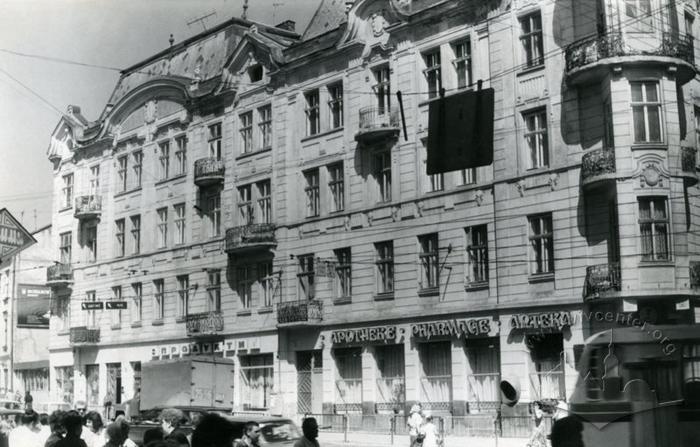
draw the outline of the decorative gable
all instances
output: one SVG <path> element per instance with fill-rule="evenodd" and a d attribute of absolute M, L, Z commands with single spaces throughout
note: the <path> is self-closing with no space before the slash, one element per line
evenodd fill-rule
<path fill-rule="evenodd" d="M 239 94 L 260 85 L 266 85 L 270 80 L 269 72 L 277 70 L 278 66 L 276 48 L 266 41 L 265 37 L 259 34 L 253 25 L 249 31 L 236 48 L 225 68 L 226 72 L 224 76 L 225 88 L 237 90 Z"/>

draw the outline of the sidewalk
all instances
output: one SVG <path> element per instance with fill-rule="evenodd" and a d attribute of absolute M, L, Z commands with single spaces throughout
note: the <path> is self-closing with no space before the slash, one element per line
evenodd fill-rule
<path fill-rule="evenodd" d="M 318 439 L 321 447 L 340 447 L 344 446 L 351 447 L 359 446 L 366 447 L 390 447 L 392 444 L 390 435 L 378 433 L 348 433 L 348 442 L 344 443 L 344 434 L 336 432 L 325 432 L 321 431 Z M 497 440 L 493 438 L 448 436 L 445 439 L 445 447 L 524 447 L 527 442 L 527 438 L 500 438 Z M 409 447 L 409 437 L 406 435 L 394 435 L 393 446 L 402 447 Z"/>

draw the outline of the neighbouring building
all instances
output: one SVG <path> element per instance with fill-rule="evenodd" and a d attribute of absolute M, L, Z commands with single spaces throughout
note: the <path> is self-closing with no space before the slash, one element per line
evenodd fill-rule
<path fill-rule="evenodd" d="M 540 399 L 566 399 L 576 385 L 576 358 L 586 337 L 611 323 L 594 317 L 596 311 L 651 315 L 664 322 L 695 322 L 697 274 L 697 117 L 693 33 L 696 3 L 667 1 L 487 1 L 477 6 L 463 1 L 323 1 L 303 34 L 291 32 L 289 22 L 275 28 L 235 18 L 180 43 L 124 71 L 100 118 L 91 123 L 72 105 L 53 133 L 48 155 L 55 167 L 53 229 L 57 266 L 47 274 L 58 303 L 51 330 L 51 380 L 62 400 L 84 399 L 94 408 L 108 392 L 120 403 L 138 389 L 143 361 L 200 354 L 231 357 L 236 371 L 231 398 L 235 410 L 266 409 L 290 415 L 309 413 L 393 413 L 419 401 L 437 413 L 459 415 L 495 411 L 500 399 L 498 385 L 503 378 L 519 385 L 523 404 Z M 429 106 L 440 97 L 476 87 L 495 89 L 494 162 L 490 166 L 429 176 L 425 174 Z M 110 301 L 127 302 L 127 309 L 107 308 Z"/>

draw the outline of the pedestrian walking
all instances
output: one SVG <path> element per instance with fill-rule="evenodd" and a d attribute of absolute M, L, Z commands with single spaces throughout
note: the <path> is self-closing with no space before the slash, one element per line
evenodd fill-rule
<path fill-rule="evenodd" d="M 179 427 L 184 419 L 184 414 L 181 410 L 173 408 L 167 408 L 162 411 L 160 416 L 161 424 L 164 434 L 164 440 L 172 443 L 177 446 L 190 447 L 190 445 L 186 435 Z"/>
<path fill-rule="evenodd" d="M 302 423 L 302 429 L 303 435 L 300 439 L 295 442 L 294 447 L 319 447 L 319 444 L 317 440 L 318 436 L 318 425 L 316 419 L 312 417 L 304 419 Z"/>
<path fill-rule="evenodd" d="M 80 437 L 83 429 L 83 419 L 79 413 L 75 411 L 68 411 L 63 418 L 63 423 L 66 433 L 64 438 L 58 441 L 55 445 L 55 447 L 87 447 L 85 441 Z"/>
<path fill-rule="evenodd" d="M 39 433 L 40 429 L 38 426 L 39 418 L 38 414 L 32 410 L 29 410 L 21 415 L 20 425 L 11 430 L 8 439 L 10 446 L 35 447 L 44 447 Z"/>
<path fill-rule="evenodd" d="M 244 429 L 244 434 L 242 438 L 235 443 L 234 447 L 259 447 L 260 427 L 258 423 L 254 421 L 250 421 L 245 424 Z"/>
<path fill-rule="evenodd" d="M 422 409 L 421 404 L 415 404 L 411 407 L 409 417 L 407 421 L 408 430 L 409 430 L 410 447 L 414 447 L 418 444 L 422 443 L 422 437 L 420 442 L 417 441 L 420 435 L 420 428 L 423 424 L 423 417 L 421 413 Z"/>
<path fill-rule="evenodd" d="M 533 416 L 534 426 L 533 431 L 528 441 L 527 446 L 530 447 L 547 447 L 546 433 L 546 429 L 544 421 L 544 414 L 541 401 L 537 401 L 533 403 Z"/>
<path fill-rule="evenodd" d="M 30 391 L 27 390 L 25 394 L 24 399 L 25 410 L 30 411 L 28 410 L 33 410 L 33 397 L 30 392 Z"/>
<path fill-rule="evenodd" d="M 192 447 L 230 447 L 235 442 L 233 441 L 236 431 L 234 425 L 220 415 L 213 413 L 202 416 L 192 434 Z"/>
<path fill-rule="evenodd" d="M 422 447 L 438 447 L 442 446 L 442 438 L 438 428 L 434 423 L 432 414 L 427 411 L 423 413 L 424 421 L 423 425 L 419 428 L 419 437 L 422 437 Z"/>

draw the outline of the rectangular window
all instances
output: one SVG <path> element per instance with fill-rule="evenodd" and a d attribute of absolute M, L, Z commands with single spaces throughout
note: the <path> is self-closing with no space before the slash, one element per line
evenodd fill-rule
<path fill-rule="evenodd" d="M 182 275 L 177 277 L 178 289 L 178 315 L 181 317 L 186 317 L 189 313 L 189 275 Z"/>
<path fill-rule="evenodd" d="M 461 186 L 473 184 L 477 183 L 477 172 L 476 168 L 472 168 L 468 169 L 463 169 L 458 172 L 458 179 L 457 184 Z"/>
<path fill-rule="evenodd" d="M 662 120 L 661 104 L 657 82 L 631 82 L 631 103 L 633 115 L 634 133 L 634 142 L 639 143 L 662 142 Z"/>
<path fill-rule="evenodd" d="M 429 235 L 419 236 L 420 253 L 419 255 L 421 267 L 421 274 L 419 286 L 421 290 L 439 288 L 439 260 L 438 237 L 437 233 Z"/>
<path fill-rule="evenodd" d="M 437 96 L 442 86 L 441 81 L 441 61 L 439 48 L 436 50 L 423 55 L 426 67 L 424 70 L 424 74 L 427 80 L 428 88 L 428 97 L 433 98 Z"/>
<path fill-rule="evenodd" d="M 452 61 L 457 77 L 458 88 L 462 88 L 472 85 L 471 51 L 470 40 L 468 39 L 463 41 L 451 44 L 455 57 L 456 58 Z"/>
<path fill-rule="evenodd" d="M 391 184 L 392 180 L 391 169 L 391 155 L 389 151 L 377 153 L 374 158 L 375 170 L 375 177 L 377 184 L 378 202 L 390 202 L 392 197 L 391 190 Z"/>
<path fill-rule="evenodd" d="M 329 107 L 331 128 L 335 129 L 343 126 L 344 119 L 343 118 L 343 88 L 342 83 L 337 83 L 328 87 L 329 96 L 330 98 L 328 102 Z"/>
<path fill-rule="evenodd" d="M 299 299 L 308 300 L 314 299 L 315 295 L 315 281 L 314 262 L 314 258 L 312 254 L 300 256 L 298 258 L 299 262 L 297 275 L 299 290 Z"/>
<path fill-rule="evenodd" d="M 273 272 L 273 262 L 264 262 L 259 264 L 258 265 L 258 275 L 260 279 L 260 285 L 262 301 L 262 307 L 271 308 L 276 300 L 274 300 L 277 292 L 276 287 L 277 282 Z"/>
<path fill-rule="evenodd" d="M 252 189 L 251 185 L 246 185 L 238 188 L 238 205 L 239 223 L 242 225 L 249 225 L 254 223 L 254 212 L 252 200 Z"/>
<path fill-rule="evenodd" d="M 160 180 L 163 180 L 169 178 L 170 172 L 170 143 L 167 141 L 159 144 L 159 154 Z"/>
<path fill-rule="evenodd" d="M 222 141 L 221 123 L 216 123 L 208 127 L 208 137 L 209 157 L 219 160 L 222 158 Z"/>
<path fill-rule="evenodd" d="M 101 166 L 97 165 L 90 168 L 89 191 L 89 196 L 93 197 L 99 194 L 100 180 L 100 167 Z"/>
<path fill-rule="evenodd" d="M 132 254 L 136 254 L 140 253 L 140 244 L 141 222 L 140 215 L 130 216 L 131 226 L 131 234 L 132 250 Z"/>
<path fill-rule="evenodd" d="M 344 174 L 343 163 L 341 162 L 328 166 L 329 180 L 329 187 L 331 194 L 331 212 L 337 212 L 344 210 Z"/>
<path fill-rule="evenodd" d="M 314 90 L 309 92 L 305 93 L 306 107 L 305 111 L 306 115 L 307 129 L 307 136 L 315 135 L 320 133 L 320 121 L 319 98 L 319 90 Z"/>
<path fill-rule="evenodd" d="M 433 192 L 442 191 L 444 188 L 444 174 L 441 173 L 439 174 L 428 175 L 429 185 L 429 192 Z"/>
<path fill-rule="evenodd" d="M 388 66 L 384 66 L 373 70 L 374 77 L 376 83 L 372 86 L 376 96 L 378 111 L 378 115 L 382 115 L 390 112 L 391 104 L 390 70 Z"/>
<path fill-rule="evenodd" d="M 651 0 L 625 0 L 625 15 L 629 18 L 625 21 L 630 24 L 631 28 L 635 31 L 642 32 L 649 32 L 653 31 L 653 21 Z"/>
<path fill-rule="evenodd" d="M 128 187 L 128 157 L 129 156 L 125 155 L 118 158 L 118 166 L 117 173 L 118 175 L 117 192 L 122 192 L 127 191 Z"/>
<path fill-rule="evenodd" d="M 72 248 L 72 233 L 70 232 L 60 233 L 60 262 L 63 264 L 71 264 Z"/>
<path fill-rule="evenodd" d="M 336 282 L 335 293 L 336 298 L 341 299 L 349 299 L 352 295 L 352 291 L 351 248 L 342 248 L 342 249 L 333 250 L 336 258 L 335 275 Z"/>
<path fill-rule="evenodd" d="M 219 270 L 209 270 L 207 275 L 208 279 L 207 289 L 208 301 L 208 308 L 209 312 L 221 312 L 221 275 Z"/>
<path fill-rule="evenodd" d="M 73 206 L 73 181 L 74 179 L 73 174 L 67 174 L 62 177 L 63 182 L 62 193 L 62 205 L 61 203 L 62 208 L 69 208 Z"/>
<path fill-rule="evenodd" d="M 687 10 L 684 14 L 685 31 L 688 36 L 691 37 L 694 35 L 693 29 L 694 27 L 694 16 L 690 13 Z"/>
<path fill-rule="evenodd" d="M 539 109 L 535 111 L 524 113 L 523 118 L 526 127 L 525 132 L 525 139 L 529 153 L 529 169 L 545 167 L 549 165 L 548 154 L 547 119 L 546 109 Z"/>
<path fill-rule="evenodd" d="M 480 225 L 471 227 L 467 229 L 467 254 L 468 258 L 467 279 L 468 283 L 483 283 L 488 281 L 488 252 L 487 225 Z"/>
<path fill-rule="evenodd" d="M 185 231 L 186 227 L 185 216 L 185 203 L 174 205 L 175 217 L 175 244 L 185 244 Z"/>
<path fill-rule="evenodd" d="M 271 400 L 274 389 L 273 370 L 273 354 L 258 354 L 254 355 L 243 355 L 239 356 L 240 362 L 241 394 L 241 401 L 244 402 L 244 411 L 248 405 L 252 409 L 268 408 L 272 405 Z"/>
<path fill-rule="evenodd" d="M 132 322 L 140 322 L 142 319 L 142 283 L 133 283 L 132 286 L 133 299 L 132 312 Z"/>
<path fill-rule="evenodd" d="M 143 152 L 139 150 L 132 153 L 133 161 L 134 184 L 135 188 L 141 187 L 142 183 L 142 170 L 143 156 Z"/>
<path fill-rule="evenodd" d="M 158 221 L 157 226 L 157 232 L 158 248 L 162 248 L 167 247 L 168 239 L 168 208 L 161 208 L 157 210 L 157 217 Z"/>
<path fill-rule="evenodd" d="M 393 293 L 394 289 L 394 270 L 393 247 L 393 242 L 391 241 L 375 243 L 376 257 L 377 279 L 378 290 L 377 290 L 379 294 Z"/>
<path fill-rule="evenodd" d="M 154 291 L 153 310 L 154 320 L 160 320 L 164 319 L 164 308 L 165 292 L 164 279 L 158 279 L 153 281 L 154 287 Z"/>
<path fill-rule="evenodd" d="M 530 263 L 531 266 L 530 273 L 535 274 L 554 273 L 554 260 L 553 237 L 552 218 L 550 214 L 544 215 L 532 216 L 528 217 L 529 225 Z"/>
<path fill-rule="evenodd" d="M 97 258 L 97 229 L 96 225 L 91 225 L 86 227 L 85 236 L 86 245 L 87 251 L 87 262 L 96 262 Z"/>
<path fill-rule="evenodd" d="M 93 328 L 97 326 L 96 310 L 87 310 L 86 313 L 86 327 Z M 87 291 L 85 300 L 88 302 L 96 302 L 96 291 Z"/>
<path fill-rule="evenodd" d="M 239 119 L 240 127 L 239 131 L 240 133 L 241 153 L 249 153 L 253 151 L 253 116 L 252 111 L 248 111 L 250 112 L 243 113 L 239 115 Z"/>
<path fill-rule="evenodd" d="M 187 143 L 188 141 L 186 136 L 182 136 L 177 138 L 176 139 L 176 150 L 175 155 L 176 161 L 177 175 L 181 175 L 187 173 Z"/>
<path fill-rule="evenodd" d="M 122 218 L 115 221 L 115 257 L 121 257 L 125 255 L 125 219 Z"/>
<path fill-rule="evenodd" d="M 666 198 L 658 197 L 643 197 L 639 199 L 639 221 L 642 250 L 642 260 L 646 261 L 669 260 L 670 258 L 669 221 L 667 211 Z"/>
<path fill-rule="evenodd" d="M 252 288 L 254 281 L 252 273 L 252 267 L 247 265 L 236 268 L 236 289 L 243 309 L 248 309 L 251 307 L 252 295 Z"/>
<path fill-rule="evenodd" d="M 209 237 L 217 237 L 221 235 L 221 197 L 219 193 L 211 195 L 208 199 L 208 204 L 209 232 Z"/>
<path fill-rule="evenodd" d="M 304 172 L 304 176 L 306 181 L 305 191 L 306 201 L 306 217 L 314 217 L 319 216 L 320 212 L 319 178 L 319 173 L 318 169 L 315 169 Z"/>
<path fill-rule="evenodd" d="M 524 55 L 524 62 L 526 67 L 534 67 L 544 64 L 544 57 L 542 31 L 541 12 L 536 12 L 520 18 L 521 30 L 520 40 L 523 47 Z"/>
<path fill-rule="evenodd" d="M 260 223 L 268 224 L 272 223 L 271 208 L 271 187 L 270 180 L 266 180 L 257 183 L 257 203 Z"/>
<path fill-rule="evenodd" d="M 111 315 L 112 321 L 112 325 L 122 325 L 122 312 L 119 308 L 119 310 L 111 310 L 109 311 Z M 116 286 L 112 288 L 112 301 L 122 301 L 122 286 Z"/>
<path fill-rule="evenodd" d="M 271 148 L 272 144 L 272 118 L 271 105 L 267 105 L 258 109 L 259 120 L 258 125 L 260 137 L 259 141 L 260 145 L 260 150 Z"/>

